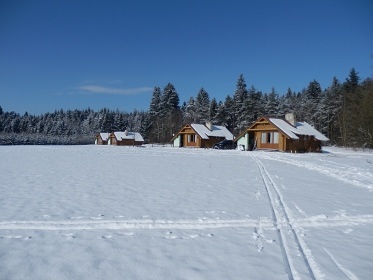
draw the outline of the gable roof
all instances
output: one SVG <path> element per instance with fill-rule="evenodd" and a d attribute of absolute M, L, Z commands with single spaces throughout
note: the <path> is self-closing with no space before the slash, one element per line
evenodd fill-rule
<path fill-rule="evenodd" d="M 99 133 L 99 135 L 103 141 L 108 141 L 109 137 L 110 134 L 108 133 Z"/>
<path fill-rule="evenodd" d="M 113 133 L 115 137 L 118 141 L 119 141 L 127 139 L 135 139 L 133 140 L 142 142 L 141 141 L 143 142 L 144 140 L 140 133 L 136 132 L 115 132 Z"/>
<path fill-rule="evenodd" d="M 226 127 L 222 126 L 213 125 L 211 126 L 211 130 L 204 125 L 202 124 L 191 124 L 191 126 L 196 133 L 203 139 L 209 139 L 209 137 L 223 137 L 228 140 L 233 140 L 233 135 Z"/>

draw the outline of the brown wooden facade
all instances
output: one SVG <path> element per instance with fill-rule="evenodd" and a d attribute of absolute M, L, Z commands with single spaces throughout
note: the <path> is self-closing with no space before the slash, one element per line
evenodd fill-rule
<path fill-rule="evenodd" d="M 98 145 L 108 145 L 108 139 L 103 139 L 101 135 L 102 134 L 97 134 L 96 137 L 95 144 Z"/>

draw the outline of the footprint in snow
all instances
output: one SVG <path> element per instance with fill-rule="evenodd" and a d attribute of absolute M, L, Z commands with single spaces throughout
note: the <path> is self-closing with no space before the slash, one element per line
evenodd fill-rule
<path fill-rule="evenodd" d="M 90 217 L 90 219 L 95 220 L 100 220 L 104 218 L 101 218 L 105 215 L 100 215 L 96 217 Z"/>
<path fill-rule="evenodd" d="M 68 233 L 66 234 L 63 235 L 66 237 L 67 241 L 68 240 L 76 238 L 75 234 L 73 233 Z"/>
<path fill-rule="evenodd" d="M 70 219 L 82 219 L 84 217 L 80 216 L 76 216 L 78 217 L 70 217 Z"/>
<path fill-rule="evenodd" d="M 346 228 L 348 229 L 343 229 L 342 232 L 346 234 L 348 234 L 352 232 L 354 230 L 350 228 Z"/>
<path fill-rule="evenodd" d="M 103 235 L 102 238 L 105 239 L 110 239 L 114 236 L 110 235 Z"/>
<path fill-rule="evenodd" d="M 170 230 L 168 233 L 167 231 L 165 238 L 168 239 L 174 239 L 179 238 L 175 235 L 173 235 L 173 234 Z"/>
<path fill-rule="evenodd" d="M 118 235 L 123 236 L 131 237 L 135 235 L 135 233 L 133 232 L 124 232 L 122 233 L 118 233 Z"/>

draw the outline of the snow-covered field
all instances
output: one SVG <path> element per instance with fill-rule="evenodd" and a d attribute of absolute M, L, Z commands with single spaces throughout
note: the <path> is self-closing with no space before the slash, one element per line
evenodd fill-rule
<path fill-rule="evenodd" d="M 329 148 L 323 154 L 292 154 L 272 152 L 251 152 L 172 148 L 93 146 L 24 146 L 0 147 L 0 279 L 225 279 L 373 279 L 373 153 L 361 153 L 343 149 Z"/>

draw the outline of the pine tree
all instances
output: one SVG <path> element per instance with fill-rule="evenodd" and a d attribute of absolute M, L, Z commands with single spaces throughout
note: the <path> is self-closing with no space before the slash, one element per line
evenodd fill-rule
<path fill-rule="evenodd" d="M 223 106 L 224 112 L 223 110 L 224 114 L 223 116 L 224 118 L 222 121 L 222 125 L 226 126 L 228 130 L 232 132 L 234 131 L 235 123 L 235 122 L 234 101 L 230 95 L 227 95 L 227 96 L 224 102 L 224 108 Z"/>
<path fill-rule="evenodd" d="M 247 106 L 248 92 L 246 88 L 246 84 L 244 79 L 243 74 L 240 74 L 236 85 L 236 89 L 233 98 L 232 110 L 233 110 L 232 114 L 233 128 L 234 134 L 237 134 L 241 132 L 248 124 L 248 110 Z"/>
<path fill-rule="evenodd" d="M 216 119 L 218 108 L 218 104 L 215 98 L 213 98 L 210 103 L 209 114 L 209 119 L 212 123 L 216 123 Z"/>
<path fill-rule="evenodd" d="M 354 92 L 357 87 L 359 84 L 360 77 L 358 76 L 358 72 L 356 72 L 355 68 L 352 68 L 350 71 L 349 76 L 350 77 L 346 78 L 346 81 L 344 85 L 347 91 L 350 92 Z"/>
<path fill-rule="evenodd" d="M 210 100 L 209 95 L 203 88 L 201 88 L 197 95 L 195 102 L 196 122 L 201 123 L 206 122 L 210 120 L 209 113 Z"/>
<path fill-rule="evenodd" d="M 184 123 L 195 123 L 196 121 L 196 114 L 195 101 L 193 97 L 190 97 L 190 98 L 187 104 L 186 102 L 185 105 L 183 109 L 183 115 Z"/>
<path fill-rule="evenodd" d="M 159 129 L 158 130 L 159 134 L 158 138 L 160 142 L 168 142 L 172 137 L 173 133 L 177 131 L 181 125 L 182 121 L 182 116 L 179 105 L 179 96 L 174 86 L 170 82 L 164 87 L 163 94 L 161 100 L 161 109 Z"/>
<path fill-rule="evenodd" d="M 214 119 L 214 123 L 220 125 L 227 126 L 227 121 L 226 123 L 227 117 L 227 111 L 225 107 L 225 103 L 221 101 L 220 100 L 217 107 L 216 114 Z"/>
<path fill-rule="evenodd" d="M 154 118 L 159 116 L 161 112 L 161 102 L 162 98 L 161 94 L 161 90 L 159 87 L 155 87 L 153 91 L 152 99 L 151 100 L 149 109 L 149 113 L 151 118 Z"/>
<path fill-rule="evenodd" d="M 353 67 L 350 71 L 349 76 L 343 85 L 344 92 L 342 101 L 341 118 L 341 130 L 342 142 L 344 146 L 357 146 L 361 144 L 358 139 L 360 122 L 361 116 L 361 110 L 363 94 L 359 85 L 359 81 L 360 79 L 357 73 Z"/>
<path fill-rule="evenodd" d="M 162 109 L 165 111 L 162 113 L 168 113 L 173 111 L 179 109 L 179 96 L 173 84 L 169 83 L 164 87 L 163 93 L 162 100 L 161 99 Z"/>
<path fill-rule="evenodd" d="M 278 100 L 278 96 L 274 88 L 272 88 L 271 93 L 267 95 L 266 96 L 266 102 L 264 106 L 265 112 L 266 115 L 271 116 L 278 116 L 279 109 L 278 107 L 279 103 Z"/>

